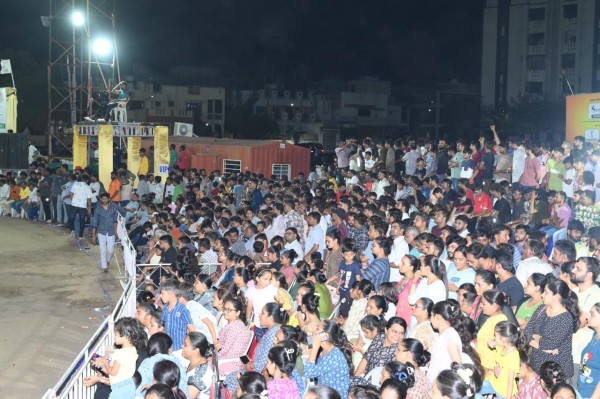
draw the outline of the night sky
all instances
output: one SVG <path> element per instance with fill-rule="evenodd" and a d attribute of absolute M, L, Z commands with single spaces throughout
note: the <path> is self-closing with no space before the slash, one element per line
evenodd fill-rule
<path fill-rule="evenodd" d="M 292 0 L 288 1 L 254 0 L 117 0 L 117 25 L 122 73 L 131 74 L 134 69 L 147 75 L 159 75 L 178 65 L 219 68 L 225 80 L 238 88 L 260 86 L 267 80 L 301 88 L 324 79 L 343 80 L 369 75 L 391 80 L 397 83 L 447 81 L 454 78 L 471 83 L 479 83 L 483 0 L 448 1 L 444 0 L 415 1 L 397 0 Z M 45 68 L 47 62 L 48 32 L 42 27 L 39 16 L 48 14 L 48 2 L 44 0 L 4 1 L 2 5 L 0 45 L 0 54 L 9 50 L 30 52 L 33 59 Z"/>

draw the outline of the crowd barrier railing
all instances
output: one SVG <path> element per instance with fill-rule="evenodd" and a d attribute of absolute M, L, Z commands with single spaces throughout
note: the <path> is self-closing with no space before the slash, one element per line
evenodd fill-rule
<path fill-rule="evenodd" d="M 91 367 L 90 362 L 94 354 L 104 355 L 110 353 L 114 345 L 114 322 L 122 317 L 135 317 L 137 293 L 145 289 L 144 285 L 150 283 L 154 289 L 158 288 L 152 277 L 152 273 L 156 273 L 159 281 L 163 273 L 168 272 L 163 266 L 171 266 L 167 264 L 136 264 L 136 251 L 128 236 L 124 218 L 118 216 L 117 234 L 122 249 L 124 265 L 127 275 L 127 282 L 124 286 L 124 291 L 115 306 L 111 314 L 106 318 L 55 385 L 47 391 L 41 399 L 93 399 L 95 392 L 95 386 L 87 387 L 84 383 L 85 378 L 95 375 L 95 371 Z M 214 376 L 210 394 L 211 398 L 220 398 L 220 390 L 222 381 L 219 380 L 218 359 L 215 353 L 213 360 Z M 216 265 L 220 267 L 221 263 L 201 263 L 202 266 Z M 256 266 L 266 266 L 270 263 L 261 263 Z M 214 285 L 218 286 L 221 279 Z"/>
<path fill-rule="evenodd" d="M 85 387 L 84 379 L 95 374 L 91 367 L 90 360 L 95 353 L 103 355 L 112 350 L 114 343 L 114 322 L 122 317 L 135 317 L 136 307 L 136 293 L 135 270 L 136 252 L 128 237 L 124 218 L 118 216 L 117 234 L 123 253 L 123 258 L 128 281 L 124 286 L 124 290 L 111 313 L 103 322 L 54 386 L 48 390 L 41 399 L 93 399 L 96 387 Z"/>

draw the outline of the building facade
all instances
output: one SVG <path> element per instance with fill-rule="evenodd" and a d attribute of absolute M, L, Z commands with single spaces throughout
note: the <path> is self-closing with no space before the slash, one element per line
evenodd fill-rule
<path fill-rule="evenodd" d="M 500 107 L 521 96 L 536 96 L 551 101 L 559 101 L 572 92 L 577 93 L 587 93 L 600 91 L 600 0 L 486 0 L 483 27 L 482 72 L 481 91 L 483 106 Z"/>
<path fill-rule="evenodd" d="M 177 122 L 193 124 L 196 134 L 201 127 L 203 134 L 209 133 L 220 134 L 224 132 L 225 112 L 225 89 L 221 87 L 203 87 L 195 85 L 186 86 L 166 85 L 158 86 L 151 82 L 135 82 L 130 89 L 131 99 L 128 108 L 128 121 L 168 124 L 172 129 Z"/>

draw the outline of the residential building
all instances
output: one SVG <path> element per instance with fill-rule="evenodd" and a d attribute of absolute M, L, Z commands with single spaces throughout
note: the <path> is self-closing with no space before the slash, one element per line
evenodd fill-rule
<path fill-rule="evenodd" d="M 225 104 L 225 89 L 221 87 L 203 87 L 196 85 L 181 86 L 177 85 L 158 85 L 151 82 L 141 81 L 130 84 L 130 102 L 128 108 L 128 121 L 169 124 L 172 129 L 175 122 L 194 124 L 194 132 L 206 135 L 212 133 L 219 135 L 224 132 Z"/>
<path fill-rule="evenodd" d="M 483 105 L 500 107 L 521 96 L 538 96 L 546 100 L 560 101 L 566 94 L 596 92 L 600 90 L 600 1 L 594 0 L 486 0 L 483 27 L 482 71 L 481 92 Z"/>

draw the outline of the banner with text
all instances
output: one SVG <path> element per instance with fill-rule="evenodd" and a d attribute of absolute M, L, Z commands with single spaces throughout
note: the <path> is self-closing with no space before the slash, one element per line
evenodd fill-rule
<path fill-rule="evenodd" d="M 592 93 L 590 94 L 579 94 L 566 97 L 566 139 L 572 141 L 577 136 L 584 136 L 587 141 L 598 142 L 600 138 L 600 93 Z"/>

